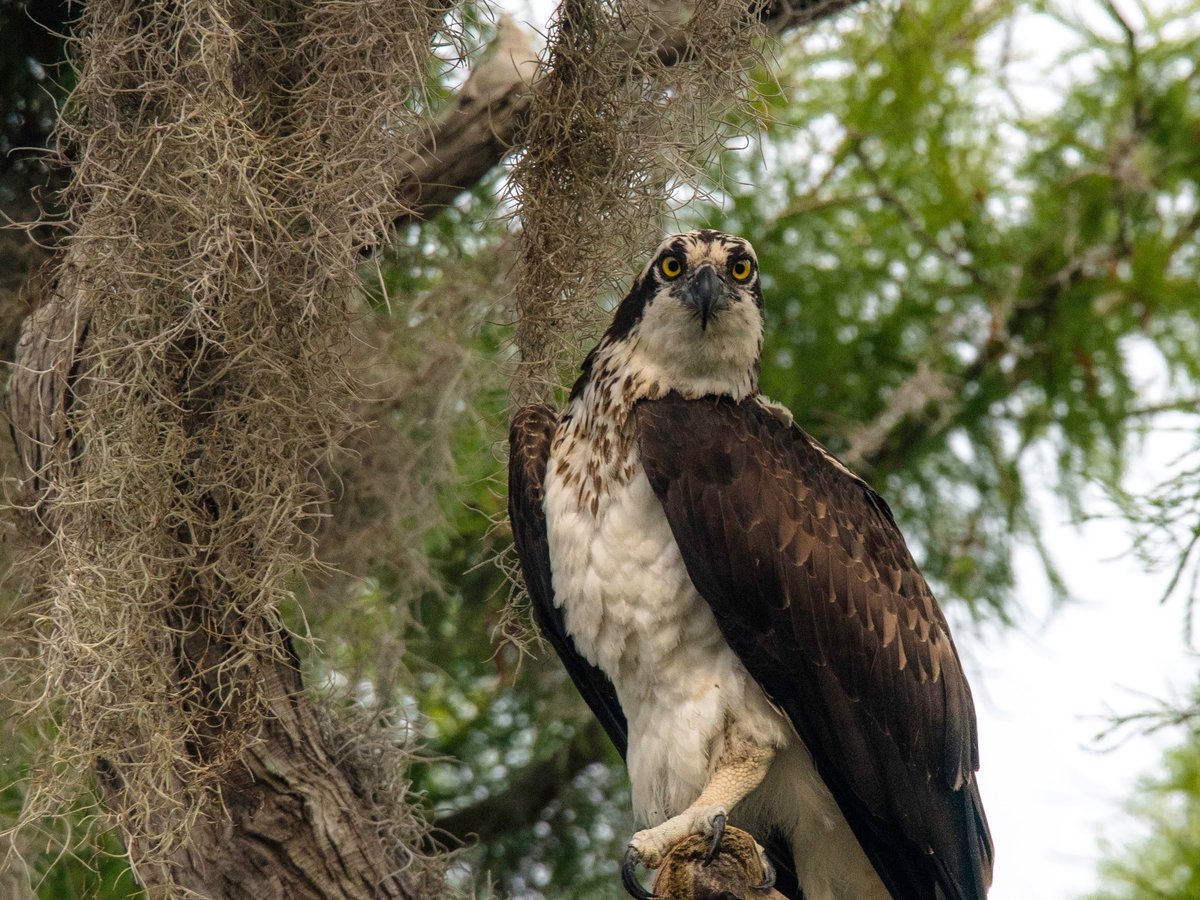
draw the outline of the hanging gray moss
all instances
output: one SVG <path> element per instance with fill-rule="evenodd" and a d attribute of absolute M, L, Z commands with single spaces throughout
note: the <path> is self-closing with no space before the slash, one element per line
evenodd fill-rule
<path fill-rule="evenodd" d="M 661 236 L 671 193 L 683 196 L 718 152 L 727 133 L 718 123 L 732 111 L 749 113 L 749 71 L 759 58 L 756 39 L 763 29 L 742 2 L 651 4 L 613 0 L 575 0 L 562 4 L 552 26 L 548 54 L 535 89 L 523 153 L 512 172 L 513 193 L 519 204 L 522 248 L 515 284 L 517 315 L 516 343 L 522 362 L 513 386 L 514 402 L 549 396 L 570 366 L 578 365 L 582 345 L 596 336 L 599 308 L 596 300 L 606 290 L 624 290 L 631 275 Z"/>
<path fill-rule="evenodd" d="M 24 378 L 54 395 L 58 410 L 39 409 L 51 432 L 24 435 L 24 459 L 37 469 L 25 499 L 42 535 L 29 580 L 35 650 L 34 714 L 51 717 L 55 730 L 26 803 L 25 820 L 55 813 L 97 772 L 106 804 L 143 872 L 181 851 L 195 822 L 225 800 L 216 789 L 229 767 L 259 741 L 265 713 L 282 688 L 259 676 L 263 660 L 288 654 L 279 619 L 297 575 L 312 567 L 322 487 L 315 474 L 353 424 L 355 383 L 347 356 L 350 297 L 361 247 L 378 245 L 396 216 L 397 160 L 426 133 L 422 87 L 436 62 L 429 51 L 449 4 L 379 0 L 294 3 L 102 0 L 84 7 L 72 50 L 79 77 L 59 126 L 58 141 L 73 175 L 63 198 L 67 218 L 56 292 L 45 310 L 67 322 L 52 379 Z M 380 809 L 378 828 L 410 848 L 422 826 L 408 814 L 402 785 L 389 775 L 354 789 Z M 353 772 L 379 770 L 385 743 L 364 741 L 345 763 Z"/>

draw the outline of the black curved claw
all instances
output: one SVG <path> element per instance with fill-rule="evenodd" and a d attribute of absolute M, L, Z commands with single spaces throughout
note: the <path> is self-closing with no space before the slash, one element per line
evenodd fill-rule
<path fill-rule="evenodd" d="M 773 888 L 776 880 L 776 870 L 768 857 L 764 854 L 761 859 L 764 871 L 764 878 L 762 882 L 751 886 L 752 890 L 764 892 Z"/>
<path fill-rule="evenodd" d="M 621 871 L 621 880 L 626 891 L 636 900 L 654 900 L 653 895 L 638 881 L 637 874 L 638 857 L 631 845 L 625 853 Z"/>
<path fill-rule="evenodd" d="M 719 853 L 724 832 L 726 826 L 727 818 L 725 814 L 719 814 L 713 817 L 712 822 L 713 832 L 710 847 L 703 861 L 703 865 L 707 866 L 712 863 Z"/>

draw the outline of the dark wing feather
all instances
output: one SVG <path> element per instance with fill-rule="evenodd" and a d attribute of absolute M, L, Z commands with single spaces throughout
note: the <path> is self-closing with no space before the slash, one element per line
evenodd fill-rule
<path fill-rule="evenodd" d="M 992 846 L 974 775 L 978 758 L 973 701 L 943 616 L 909 552 L 885 502 L 799 428 L 787 425 L 753 399 L 708 398 L 690 401 L 673 394 L 661 400 L 640 402 L 636 412 L 641 462 L 667 516 L 691 578 L 713 610 L 724 635 L 750 673 L 789 716 L 866 853 L 896 900 L 983 900 L 991 880 Z"/>
<path fill-rule="evenodd" d="M 552 644 L 586 703 L 602 724 L 621 756 L 625 756 L 627 745 L 627 724 L 613 685 L 605 674 L 581 655 L 566 630 L 561 610 L 555 606 L 543 500 L 543 484 L 551 446 L 557 424 L 557 414 L 545 404 L 533 404 L 520 409 L 513 420 L 510 431 L 509 484 L 508 506 L 514 539 L 535 620 L 545 638 Z"/>

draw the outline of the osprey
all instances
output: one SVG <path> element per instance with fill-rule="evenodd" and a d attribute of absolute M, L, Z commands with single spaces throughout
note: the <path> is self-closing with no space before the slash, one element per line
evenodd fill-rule
<path fill-rule="evenodd" d="M 754 834 L 776 865 L 779 891 L 811 900 L 983 900 L 991 880 L 993 848 L 977 785 L 978 752 L 973 700 L 946 622 L 882 498 L 791 421 L 790 413 L 757 391 L 764 313 L 757 259 L 748 241 L 716 231 L 694 231 L 664 240 L 617 310 L 611 326 L 586 359 L 562 416 L 542 403 L 523 408 L 514 419 L 510 435 L 509 508 L 516 543 L 536 620 L 627 763 L 639 831 L 631 838 L 623 874 L 629 892 L 649 897 L 633 876 L 636 863 L 656 869 L 671 846 L 693 833 L 711 837 L 711 860 L 728 820 Z"/>

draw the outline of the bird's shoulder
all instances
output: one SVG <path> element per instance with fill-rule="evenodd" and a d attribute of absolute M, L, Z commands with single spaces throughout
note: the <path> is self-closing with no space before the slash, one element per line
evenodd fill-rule
<path fill-rule="evenodd" d="M 930 897 L 935 883 L 957 900 L 983 897 L 991 870 L 991 841 L 973 777 L 979 761 L 973 701 L 948 626 L 886 503 L 875 491 L 773 405 L 758 400 L 715 397 L 693 400 L 669 396 L 639 405 L 636 413 L 642 465 L 668 519 L 692 581 L 713 611 L 727 641 L 767 694 L 786 711 L 871 859 L 897 898 Z"/>
<path fill-rule="evenodd" d="M 757 391 L 741 399 L 719 395 L 691 399 L 673 391 L 660 397 L 643 399 L 635 405 L 640 429 L 639 445 L 644 451 L 653 450 L 667 460 L 676 460 L 678 471 L 688 471 L 692 477 L 709 475 L 731 481 L 766 467 L 776 472 L 781 481 L 775 488 L 796 484 L 805 498 L 815 491 L 840 495 L 836 510 L 866 505 L 894 527 L 896 522 L 886 501 L 861 477 L 796 422 L 790 408 Z M 824 514 L 829 511 L 827 506 L 815 507 Z M 699 462 L 701 456 L 709 461 L 708 466 Z M 644 439 L 647 432 L 653 435 L 651 440 Z"/>
<path fill-rule="evenodd" d="M 670 396 L 640 405 L 637 412 L 641 465 L 673 528 L 700 591 L 727 619 L 732 616 L 753 633 L 765 630 L 799 643 L 816 666 L 835 666 L 848 695 L 862 702 L 907 754 L 926 737 L 917 722 L 893 722 L 895 689 L 923 692 L 946 677 L 952 682 L 954 705 L 966 714 L 963 738 L 975 729 L 965 680 L 943 615 L 884 498 L 774 405 L 755 396 L 741 401 L 718 397 L 693 400 Z M 956 783 L 977 766 L 973 738 L 926 749 L 928 770 Z M 894 662 L 901 681 L 876 685 L 875 650 Z M 846 656 L 850 644 L 864 653 Z"/>

